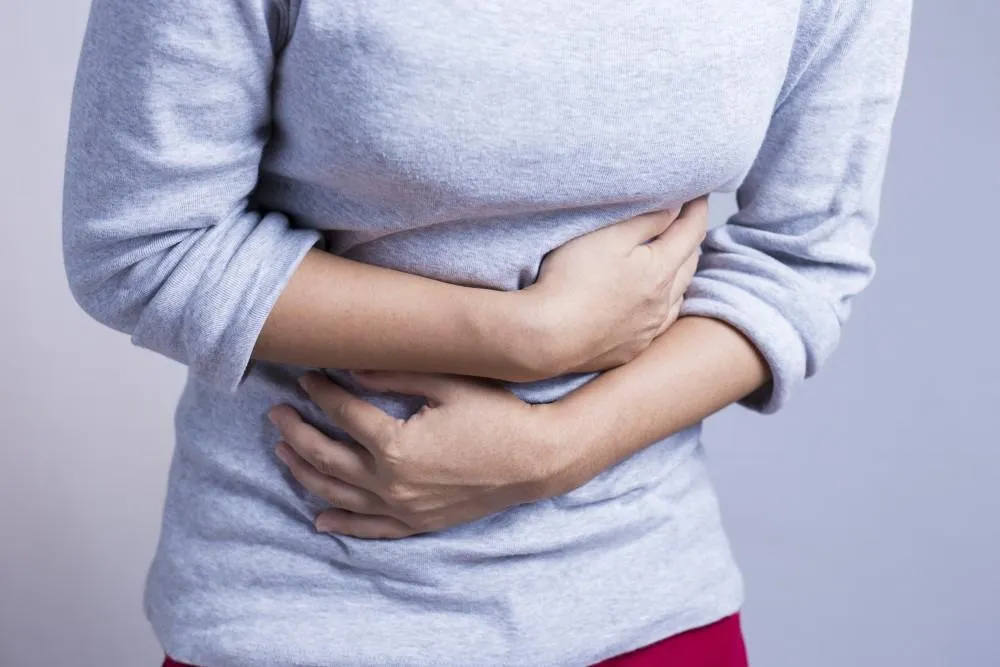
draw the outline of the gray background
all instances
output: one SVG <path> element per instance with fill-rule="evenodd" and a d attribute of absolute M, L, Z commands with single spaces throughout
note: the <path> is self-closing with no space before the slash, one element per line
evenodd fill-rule
<path fill-rule="evenodd" d="M 711 420 L 707 435 L 729 528 L 748 581 L 745 627 L 755 667 L 1000 666 L 997 608 L 1000 597 L 1000 357 L 998 192 L 1000 147 L 1000 4 L 993 0 L 925 1 L 916 8 L 911 60 L 884 197 L 882 226 L 876 247 L 880 275 L 859 301 L 840 350 L 783 414 L 764 419 L 734 408 Z M 127 667 L 158 664 L 159 650 L 141 614 L 140 597 L 145 569 L 154 547 L 171 443 L 171 412 L 182 381 L 181 367 L 131 347 L 125 339 L 86 319 L 72 302 L 64 283 L 59 252 L 60 181 L 70 90 L 87 2 L 4 0 L 0 4 L 0 209 L 6 241 L 0 245 L 0 654 L 3 667 Z M 720 219 L 732 204 L 717 200 L 714 213 Z"/>

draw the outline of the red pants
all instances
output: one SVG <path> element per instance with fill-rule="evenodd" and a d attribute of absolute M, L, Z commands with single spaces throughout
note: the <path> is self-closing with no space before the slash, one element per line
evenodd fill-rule
<path fill-rule="evenodd" d="M 712 624 L 682 633 L 629 653 L 601 662 L 596 667 L 749 667 L 738 615 L 733 615 Z M 167 658 L 162 667 L 193 667 Z"/>

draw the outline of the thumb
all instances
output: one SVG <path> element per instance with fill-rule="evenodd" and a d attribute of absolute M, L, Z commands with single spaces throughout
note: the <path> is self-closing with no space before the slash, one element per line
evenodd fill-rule
<path fill-rule="evenodd" d="M 373 391 L 380 392 L 395 393 L 426 398 L 432 407 L 451 401 L 462 385 L 462 381 L 449 375 L 402 372 L 378 371 L 352 371 L 351 375 L 363 388 Z"/>
<path fill-rule="evenodd" d="M 662 211 L 657 211 L 637 216 L 606 227 L 600 232 L 616 236 L 622 240 L 623 244 L 630 249 L 646 243 L 654 239 L 664 233 L 678 217 L 680 211 L 670 209 Z"/>
<path fill-rule="evenodd" d="M 680 216 L 663 235 L 649 245 L 657 252 L 663 265 L 671 271 L 677 270 L 691 255 L 697 251 L 706 236 L 708 224 L 708 204 L 707 197 L 701 197 L 685 205 Z"/>

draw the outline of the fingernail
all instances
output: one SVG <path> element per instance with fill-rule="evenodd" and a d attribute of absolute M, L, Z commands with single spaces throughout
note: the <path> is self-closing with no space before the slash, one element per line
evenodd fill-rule
<path fill-rule="evenodd" d="M 324 533 L 332 532 L 335 527 L 335 522 L 331 519 L 321 516 L 315 520 L 314 525 L 317 531 Z"/>
<path fill-rule="evenodd" d="M 277 409 L 272 409 L 267 413 L 267 417 L 269 421 L 273 424 L 277 425 Z"/>

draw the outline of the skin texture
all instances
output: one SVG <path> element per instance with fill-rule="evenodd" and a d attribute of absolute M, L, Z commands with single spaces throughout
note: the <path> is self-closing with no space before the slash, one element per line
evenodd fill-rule
<path fill-rule="evenodd" d="M 751 343 L 731 326 L 715 320 L 693 317 L 681 319 L 638 358 L 608 373 L 557 403 L 530 406 L 494 384 L 463 377 L 406 373 L 365 373 L 356 378 L 369 389 L 427 397 L 427 406 L 407 420 L 397 420 L 317 374 L 307 374 L 301 383 L 313 401 L 361 446 L 333 440 L 302 420 L 292 408 L 280 405 L 269 414 L 282 436 L 276 452 L 300 483 L 334 507 L 316 517 L 316 530 L 367 538 L 399 538 L 467 523 L 518 504 L 566 493 L 588 481 L 603 470 L 657 440 L 692 425 L 765 384 L 768 368 Z M 503 443 L 495 449 L 478 445 L 489 442 Z"/>
<path fill-rule="evenodd" d="M 639 354 L 676 319 L 685 290 L 696 268 L 698 248 L 707 228 L 706 202 L 688 205 L 685 216 L 669 211 L 639 216 L 573 240 L 548 255 L 536 283 L 526 290 L 504 292 L 459 286 L 348 260 L 315 250 L 308 254 L 271 311 L 255 347 L 255 359 L 310 367 L 450 373 L 515 381 L 530 381 L 582 370 L 603 370 L 625 363 Z"/>
<path fill-rule="evenodd" d="M 516 504 L 539 498 L 541 473 L 532 445 L 538 440 L 539 429 L 549 427 L 545 413 L 491 383 L 459 376 L 380 373 L 359 376 L 359 381 L 371 388 L 391 387 L 396 392 L 427 395 L 427 405 L 406 421 L 395 419 L 315 373 L 303 377 L 303 388 L 328 416 L 362 446 L 334 441 L 300 419 L 293 409 L 283 405 L 270 413 L 285 442 L 276 451 L 302 485 L 340 509 L 320 516 L 317 528 L 368 537 L 396 537 L 436 530 L 478 519 Z M 482 447 L 477 444 L 494 441 L 504 446 Z"/>
<path fill-rule="evenodd" d="M 301 386 L 330 419 L 356 442 L 335 441 L 307 423 L 289 406 L 277 406 L 269 415 L 282 437 L 275 452 L 301 484 L 333 506 L 316 518 L 317 530 L 367 538 L 398 538 L 446 528 L 479 519 L 512 506 L 564 493 L 581 485 L 615 463 L 646 446 L 700 420 L 766 384 L 768 368 L 752 344 L 728 324 L 704 318 L 683 318 L 664 332 L 634 360 L 620 366 L 559 401 L 545 405 L 529 405 L 490 381 L 452 375 L 369 371 L 355 376 L 369 390 L 424 396 L 427 405 L 407 420 L 397 420 L 339 387 L 320 374 L 306 374 Z M 667 248 L 676 274 L 687 270 L 683 247 Z M 704 201 L 685 209 L 685 215 L 705 216 Z M 682 236 L 660 238 L 679 247 Z M 581 268 L 570 260 L 557 270 Z M 498 447 L 481 446 L 489 442 L 503 443 Z"/>

